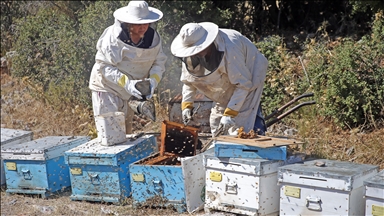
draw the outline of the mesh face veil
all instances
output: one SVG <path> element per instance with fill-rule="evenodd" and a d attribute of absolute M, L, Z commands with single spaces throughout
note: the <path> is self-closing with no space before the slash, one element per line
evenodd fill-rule
<path fill-rule="evenodd" d="M 198 55 L 194 55 L 189 57 L 180 58 L 186 65 L 188 72 L 197 77 L 206 76 L 217 70 L 223 58 L 224 54 L 224 52 L 220 51 L 218 51 L 214 43 L 213 43 L 207 48 L 210 49 L 209 55 L 204 56 L 202 57 Z"/>

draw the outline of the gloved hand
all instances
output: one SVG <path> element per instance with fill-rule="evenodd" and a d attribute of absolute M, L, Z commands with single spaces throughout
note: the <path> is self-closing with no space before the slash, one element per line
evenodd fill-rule
<path fill-rule="evenodd" d="M 188 123 L 188 122 L 192 117 L 192 109 L 188 108 L 185 108 L 182 112 L 182 116 L 184 124 Z"/>
<path fill-rule="evenodd" d="M 231 127 L 235 125 L 235 123 L 234 119 L 230 116 L 222 116 L 222 118 L 220 120 L 219 128 L 223 128 L 224 131 L 226 131 Z"/>
<path fill-rule="evenodd" d="M 154 78 L 147 78 L 144 80 L 148 80 L 150 83 L 150 93 L 151 91 L 150 95 L 147 95 L 146 98 L 148 100 L 153 97 L 154 91 L 157 86 L 157 82 L 156 81 Z"/>
<path fill-rule="evenodd" d="M 142 95 L 140 91 L 137 90 L 135 86 L 137 82 L 141 82 L 141 80 L 128 80 L 125 85 L 124 87 L 126 91 L 132 95 L 133 96 L 140 100 L 142 99 Z"/>

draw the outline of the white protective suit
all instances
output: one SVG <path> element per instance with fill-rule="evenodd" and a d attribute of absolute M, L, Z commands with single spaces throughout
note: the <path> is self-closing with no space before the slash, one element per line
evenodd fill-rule
<path fill-rule="evenodd" d="M 129 79 L 136 80 L 147 78 L 155 78 L 158 84 L 159 83 L 165 70 L 165 63 L 167 58 L 163 51 L 160 37 L 156 30 L 152 45 L 150 48 L 146 49 L 139 48 L 128 45 L 117 38 L 122 30 L 120 21 L 115 19 L 115 23 L 106 29 L 98 40 L 96 48 L 97 48 L 96 61 L 93 67 L 90 78 L 89 88 L 94 91 L 107 92 L 113 93 L 124 100 L 130 99 L 131 95 L 119 84 L 120 78 L 124 75 L 128 76 Z"/>
<path fill-rule="evenodd" d="M 153 78 L 157 84 L 159 83 L 165 70 L 165 63 L 167 59 L 166 55 L 163 53 L 161 39 L 156 30 L 155 32 L 152 44 L 149 48 L 144 49 L 135 47 L 127 44 L 120 40 L 118 37 L 122 30 L 120 21 L 115 18 L 115 23 L 104 30 L 98 41 L 96 46 L 97 52 L 95 59 L 96 60 L 90 76 L 89 88 L 93 91 L 93 107 L 107 106 L 111 103 L 99 104 L 103 102 L 103 98 L 95 99 L 97 95 L 95 92 L 107 92 L 111 101 L 116 95 L 125 104 L 123 110 L 114 110 L 124 112 L 126 116 L 131 116 L 126 121 L 132 121 L 133 111 L 127 108 L 127 101 L 133 96 L 125 90 L 124 86 L 128 79 L 131 80 L 137 80 L 147 78 Z M 121 101 L 113 103 L 114 104 L 121 104 Z M 128 129 L 132 125 L 127 125 Z M 98 115 L 103 113 L 94 113 Z M 106 98 L 104 93 L 104 98 Z"/>
<path fill-rule="evenodd" d="M 208 98 L 215 102 L 214 106 L 211 111 L 210 123 L 213 134 L 219 125 L 224 110 L 228 109 L 239 112 L 234 119 L 236 124 L 235 128 L 244 127 L 244 131 L 249 132 L 253 127 L 255 122 L 266 75 L 268 65 L 268 61 L 264 56 L 250 40 L 234 30 L 226 29 L 219 29 L 219 32 L 214 42 L 217 50 L 224 53 L 223 57 L 217 69 L 208 75 L 198 77 L 188 72 L 185 62 L 182 67 L 181 81 L 184 83 L 182 92 L 183 96 L 182 105 L 193 104 L 193 97 L 197 91 L 201 92 Z"/>

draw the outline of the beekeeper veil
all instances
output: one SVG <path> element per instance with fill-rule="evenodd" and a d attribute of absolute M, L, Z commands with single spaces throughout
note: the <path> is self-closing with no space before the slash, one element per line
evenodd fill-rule
<path fill-rule="evenodd" d="M 208 75 L 216 70 L 220 64 L 223 58 L 224 53 L 218 50 L 214 42 L 218 34 L 219 30 L 218 26 L 216 24 L 208 22 L 203 22 L 201 23 L 190 23 L 186 24 L 181 28 L 180 33 L 176 36 L 171 45 L 171 50 L 172 54 L 181 59 L 186 65 L 187 70 L 192 74 L 196 76 L 204 76 Z M 209 53 L 209 55 L 205 54 Z"/>

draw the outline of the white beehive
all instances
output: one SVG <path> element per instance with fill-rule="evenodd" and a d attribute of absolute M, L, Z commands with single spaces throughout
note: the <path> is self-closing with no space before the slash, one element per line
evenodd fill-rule
<path fill-rule="evenodd" d="M 376 175 L 364 181 L 365 188 L 366 208 L 366 215 L 380 216 L 384 216 L 384 170 L 383 170 Z"/>
<path fill-rule="evenodd" d="M 212 210 L 216 210 L 245 215 L 278 215 L 279 209 L 279 188 L 277 184 L 277 174 L 278 168 L 284 164 L 284 160 L 275 160 L 243 158 L 220 158 L 212 156 L 207 156 L 205 169 L 206 173 L 205 212 L 209 214 Z"/>
<path fill-rule="evenodd" d="M 293 164 L 280 167 L 278 173 L 278 182 L 280 186 L 280 215 L 364 215 L 365 211 L 363 198 L 364 194 L 364 190 L 363 181 L 375 175 L 378 171 L 378 166 L 333 160 L 320 159 L 307 161 L 302 164 Z"/>

